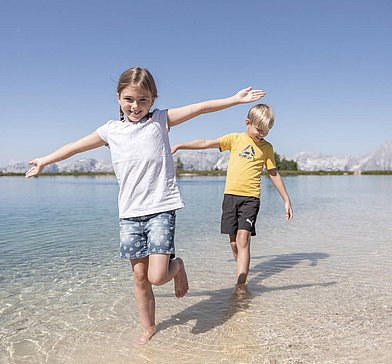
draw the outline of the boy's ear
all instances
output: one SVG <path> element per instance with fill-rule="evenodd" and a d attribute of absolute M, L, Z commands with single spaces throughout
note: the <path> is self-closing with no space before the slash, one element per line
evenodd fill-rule
<path fill-rule="evenodd" d="M 251 125 L 251 121 L 247 118 L 245 124 L 247 125 L 245 126 L 250 126 Z"/>

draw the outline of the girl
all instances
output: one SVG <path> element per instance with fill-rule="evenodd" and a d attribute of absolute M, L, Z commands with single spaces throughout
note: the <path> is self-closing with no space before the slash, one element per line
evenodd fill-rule
<path fill-rule="evenodd" d="M 181 258 L 174 258 L 175 249 L 174 245 L 175 211 L 184 206 L 176 183 L 174 161 L 171 153 L 168 135 L 169 129 L 201 114 L 221 110 L 238 104 L 256 101 L 265 95 L 263 90 L 253 90 L 249 87 L 228 98 L 207 101 L 168 110 L 150 110 L 158 95 L 154 79 L 148 70 L 136 67 L 126 70 L 120 77 L 117 89 L 118 100 L 120 107 L 120 120 L 111 120 L 91 134 L 60 148 L 51 154 L 31 160 L 32 168 L 26 172 L 26 179 L 38 175 L 45 166 L 65 159 L 79 153 L 106 145 L 110 147 L 111 157 L 114 171 L 119 184 L 119 193 L 118 200 L 120 224 L 120 256 L 130 260 L 134 278 L 134 292 L 141 323 L 144 329 L 138 340 L 139 345 L 147 343 L 156 332 L 155 317 L 155 301 L 152 285 L 162 285 L 174 279 L 176 298 L 184 297 L 189 288 L 184 264 Z"/>

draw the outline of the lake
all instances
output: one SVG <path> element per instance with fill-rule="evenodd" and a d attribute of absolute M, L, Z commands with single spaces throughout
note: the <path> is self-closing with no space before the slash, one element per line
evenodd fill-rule
<path fill-rule="evenodd" d="M 118 256 L 117 182 L 113 176 L 77 177 L 42 177 L 26 180 L 21 177 L 0 177 L 0 363 L 201 363 L 392 363 L 392 226 L 391 222 L 392 176 L 300 176 L 283 178 L 294 207 L 294 220 L 285 222 L 283 202 L 267 177 L 262 182 L 262 205 L 256 226 L 257 232 L 251 243 L 252 258 L 248 285 L 251 295 L 239 301 L 232 294 L 235 278 L 235 263 L 231 255 L 227 236 L 220 234 L 220 213 L 225 177 L 184 177 L 179 179 L 179 185 L 186 207 L 177 213 L 176 242 L 177 255 L 185 260 L 190 287 L 189 295 L 180 300 L 175 298 L 172 283 L 155 288 L 158 332 L 147 346 L 136 347 L 131 342 L 140 329 L 132 288 L 132 275 L 129 263 Z"/>

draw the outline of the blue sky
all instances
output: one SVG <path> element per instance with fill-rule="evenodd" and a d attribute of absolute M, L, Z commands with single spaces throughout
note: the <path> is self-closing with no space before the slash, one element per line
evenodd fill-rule
<path fill-rule="evenodd" d="M 371 152 L 392 136 L 392 1 L 313 0 L 279 1 L 184 0 L 106 1 L 97 0 L 39 1 L 2 1 L 0 8 L 0 167 L 11 161 L 28 160 L 48 153 L 64 144 L 88 134 L 110 119 L 117 118 L 116 81 L 123 70 L 136 65 L 148 68 L 156 79 L 159 95 L 155 106 L 161 108 L 177 107 L 202 100 L 229 96 L 248 85 L 266 90 L 267 94 L 263 100 L 276 110 L 276 123 L 268 138 L 280 155 L 291 156 L 301 151 L 320 152 L 339 156 Z M 172 143 L 198 138 L 214 138 L 227 133 L 244 130 L 244 122 L 249 105 L 241 105 L 220 112 L 200 117 L 172 129 L 170 135 Z M 102 148 L 79 156 L 110 159 L 107 149 Z"/>

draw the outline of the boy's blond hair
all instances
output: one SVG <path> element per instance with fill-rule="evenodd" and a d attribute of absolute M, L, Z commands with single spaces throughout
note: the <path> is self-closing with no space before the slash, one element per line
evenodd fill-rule
<path fill-rule="evenodd" d="M 269 105 L 263 104 L 257 104 L 250 109 L 248 113 L 247 118 L 251 124 L 264 131 L 269 131 L 273 127 L 274 123 L 274 114 L 273 110 Z"/>

